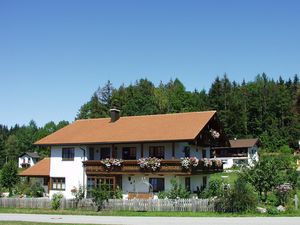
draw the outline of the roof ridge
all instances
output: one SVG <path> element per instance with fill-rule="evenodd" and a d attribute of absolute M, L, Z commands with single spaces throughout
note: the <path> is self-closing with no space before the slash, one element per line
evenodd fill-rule
<path fill-rule="evenodd" d="M 207 113 L 209 112 L 214 113 L 218 112 L 215 110 L 209 110 L 205 111 L 201 111 L 185 112 L 178 112 L 162 114 L 152 114 L 142 115 L 126 116 L 121 116 L 120 119 L 123 118 L 130 118 L 143 117 L 147 117 L 164 116 L 172 116 L 180 114 L 184 114 L 201 113 Z M 111 118 L 109 117 L 104 117 L 100 118 L 95 118 L 79 119 L 78 119 L 73 122 L 79 121 L 96 120 L 106 120 Z"/>

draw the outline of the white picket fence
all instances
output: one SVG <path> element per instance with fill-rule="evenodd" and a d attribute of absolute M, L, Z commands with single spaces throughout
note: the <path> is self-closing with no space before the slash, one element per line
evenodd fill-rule
<path fill-rule="evenodd" d="M 203 212 L 214 211 L 214 201 L 207 199 L 132 199 L 128 200 L 118 199 L 110 199 L 104 206 L 104 210 L 114 210 L 118 211 L 122 210 L 129 211 L 182 211 L 199 212 Z M 48 198 L 0 198 L 0 207 L 13 208 L 51 208 L 51 200 Z M 79 202 L 78 207 L 84 209 L 89 209 L 94 210 L 95 206 L 91 199 L 85 199 Z M 62 199 L 61 204 L 61 208 L 64 209 L 75 208 L 75 204 L 74 200 L 68 199 Z"/>
<path fill-rule="evenodd" d="M 105 204 L 105 208 L 109 210 L 114 210 L 137 211 L 189 211 L 200 212 L 214 211 L 214 201 L 207 199 L 150 199 L 134 199 L 128 200 L 116 199 L 112 199 Z"/>

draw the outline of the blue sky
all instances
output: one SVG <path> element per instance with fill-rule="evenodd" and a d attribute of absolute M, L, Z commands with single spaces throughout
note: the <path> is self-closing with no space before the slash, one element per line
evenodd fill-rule
<path fill-rule="evenodd" d="M 44 1 L 0 0 L 0 124 L 12 125 L 16 123 L 25 124 L 34 119 L 40 127 L 49 121 L 73 120 L 80 106 L 87 101 L 95 90 L 110 79 L 116 88 L 123 83 L 129 84 L 140 78 L 148 78 L 157 85 L 161 79 L 164 83 L 177 76 L 185 85 L 188 90 L 209 88 L 215 77 L 227 73 L 231 80 L 241 81 L 244 77 L 249 82 L 259 73 L 265 72 L 269 76 L 277 79 L 280 75 L 286 79 L 300 73 L 300 1 L 242 0 L 209 0 L 205 1 L 145 0 L 129 1 L 120 0 L 94 1 L 58 0 Z"/>

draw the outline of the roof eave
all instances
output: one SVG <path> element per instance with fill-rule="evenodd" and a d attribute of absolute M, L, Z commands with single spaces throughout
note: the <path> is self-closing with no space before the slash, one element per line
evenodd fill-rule
<path fill-rule="evenodd" d="M 184 139 L 158 140 L 150 140 L 132 141 L 124 141 L 106 142 L 78 142 L 60 143 L 44 143 L 40 144 L 34 143 L 34 145 L 39 146 L 60 146 L 79 145 L 79 146 L 86 145 L 99 145 L 118 144 L 135 144 L 150 143 L 165 142 L 163 143 L 170 142 L 188 142 L 196 140 L 192 138 L 190 139 Z"/>

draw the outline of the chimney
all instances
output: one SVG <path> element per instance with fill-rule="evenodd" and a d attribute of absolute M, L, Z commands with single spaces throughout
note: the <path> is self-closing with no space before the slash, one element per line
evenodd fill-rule
<path fill-rule="evenodd" d="M 111 122 L 113 122 L 117 121 L 120 117 L 120 110 L 116 109 L 117 108 L 113 108 L 111 109 L 110 110 Z"/>

